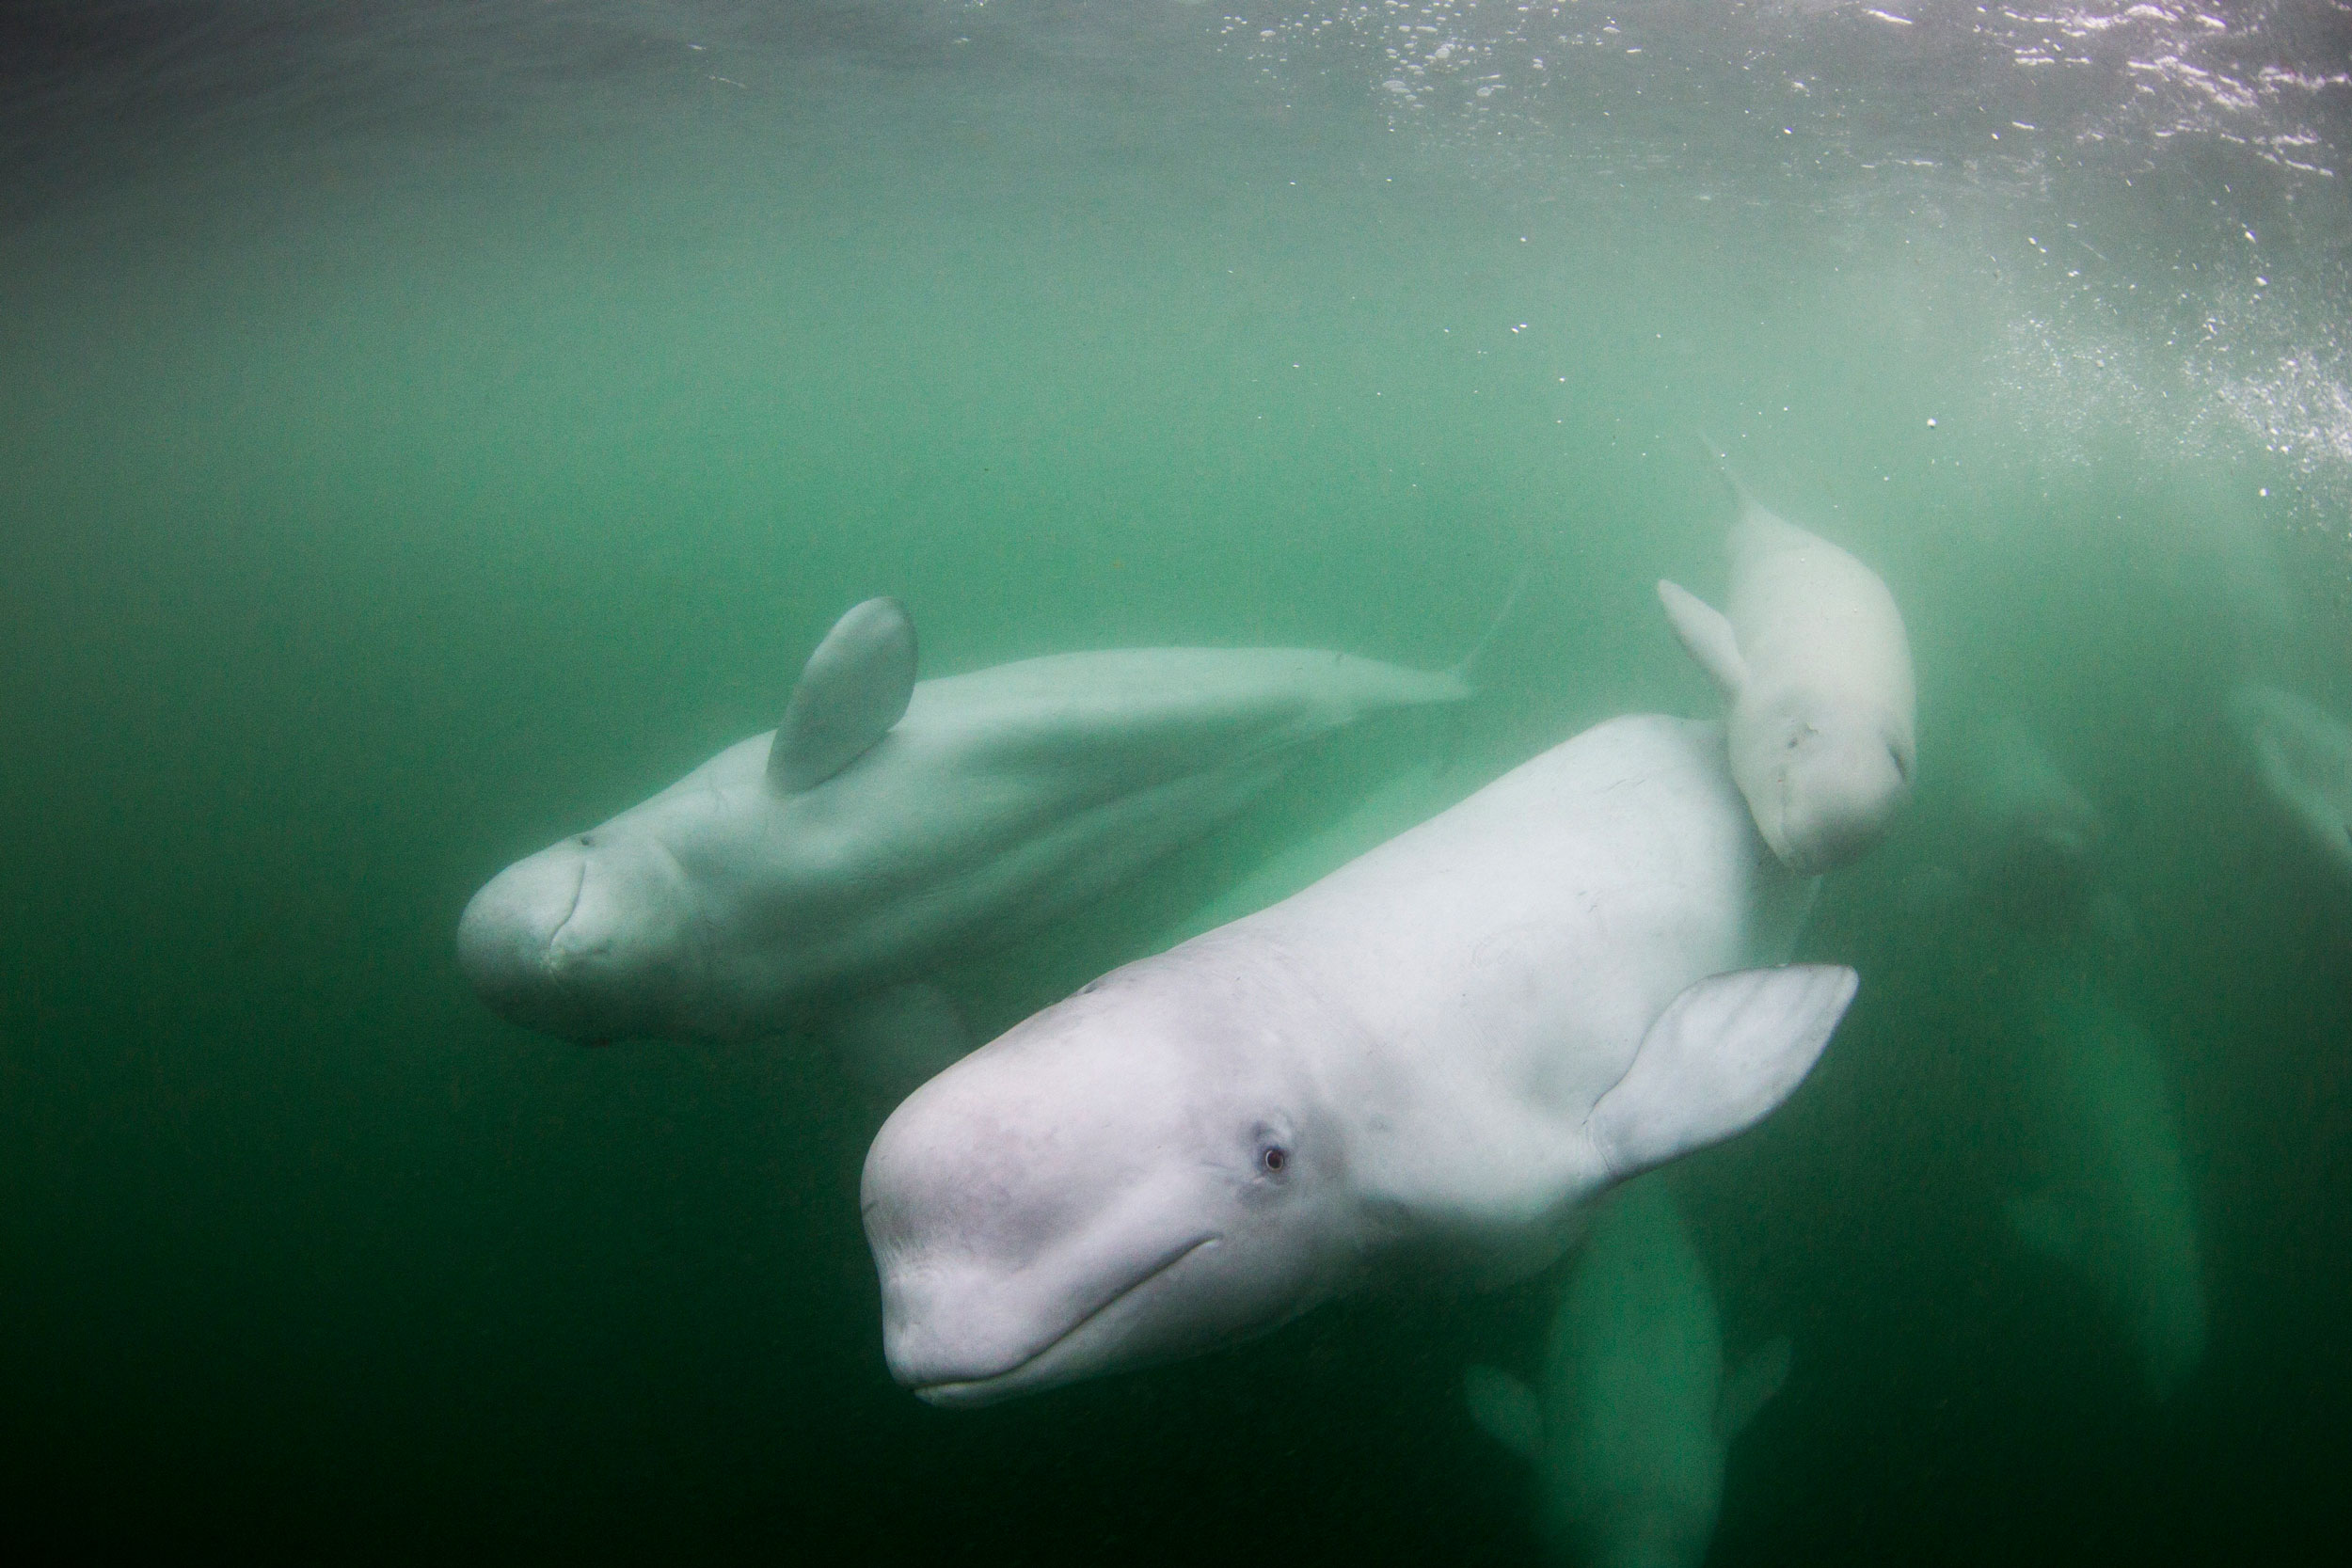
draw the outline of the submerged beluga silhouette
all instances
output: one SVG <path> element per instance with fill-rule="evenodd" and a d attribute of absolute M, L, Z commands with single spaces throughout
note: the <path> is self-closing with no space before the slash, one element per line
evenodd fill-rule
<path fill-rule="evenodd" d="M 1791 1352 L 1787 1337 L 1772 1339 L 1732 1366 L 1727 1364 L 1713 1283 L 1661 1176 L 1650 1174 L 1622 1186 L 1600 1208 L 1562 1292 L 1547 1338 L 1542 1375 L 1532 1387 L 1491 1367 L 1471 1367 L 1464 1381 L 1472 1417 L 1481 1429 L 1534 1465 L 1537 1484 L 1540 1528 L 1556 1560 L 1600 1568 L 1698 1568 L 1706 1560 L 1721 1507 L 1728 1445 L 1787 1382 Z"/>
<path fill-rule="evenodd" d="M 2256 682 L 2238 687 L 2230 699 L 2230 719 L 2250 756 L 2262 788 L 2300 834 L 2311 854 L 2340 880 L 2352 885 L 2352 729 L 2310 701 L 2286 690 Z"/>
<path fill-rule="evenodd" d="M 1236 814 L 1280 777 L 1308 743 L 1380 711 L 1460 702 L 1470 693 L 1463 670 L 1433 673 L 1318 649 L 1148 648 L 1057 655 L 918 682 L 915 630 L 898 601 L 876 597 L 848 610 L 810 657 L 775 731 L 739 742 L 640 805 L 511 865 L 473 895 L 457 927 L 457 954 L 466 975 L 493 1010 L 532 1030 L 589 1042 L 633 1037 L 734 1042 L 822 1022 L 859 1076 L 898 1093 L 955 1057 L 966 1043 L 949 1003 L 921 982 L 937 964 L 1001 944 L 1077 909 Z"/>
<path fill-rule="evenodd" d="M 2061 972 L 2041 986 L 2033 1017 L 2036 1048 L 2026 1081 L 2026 1102 L 2048 1150 L 2049 1184 L 2009 1204 L 2010 1224 L 2026 1244 L 2079 1275 L 2121 1322 L 2149 1399 L 2167 1400 L 2194 1373 L 2205 1352 L 2208 1327 L 2196 1195 L 2174 1103 L 2176 1095 L 2155 1040 L 2143 1026 L 2083 978 Z"/>

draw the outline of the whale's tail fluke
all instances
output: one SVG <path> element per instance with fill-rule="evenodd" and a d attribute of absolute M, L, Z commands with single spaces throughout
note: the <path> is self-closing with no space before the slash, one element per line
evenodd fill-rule
<path fill-rule="evenodd" d="M 1712 467 L 1744 514 L 1748 510 L 1756 506 L 1755 498 L 1739 475 L 1727 451 L 1704 430 L 1693 430 L 1692 435 L 1709 460 Z"/>
<path fill-rule="evenodd" d="M 1446 672 L 1468 685 L 1473 685 L 1477 666 L 1501 630 L 1513 614 L 1532 576 L 1534 562 L 1523 561 L 1497 610 L 1465 654 Z"/>

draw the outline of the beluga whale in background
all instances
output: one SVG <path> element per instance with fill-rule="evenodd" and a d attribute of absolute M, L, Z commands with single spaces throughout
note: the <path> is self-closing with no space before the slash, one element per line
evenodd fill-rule
<path fill-rule="evenodd" d="M 1483 1431 L 1534 1465 L 1543 1535 L 1562 1559 L 1591 1568 L 1700 1568 L 1719 1515 L 1727 1446 L 1785 1384 L 1791 1356 L 1785 1336 L 1760 1346 L 1727 1374 L 1714 1290 L 1661 1178 L 1651 1176 L 1628 1183 L 1603 1204 L 1572 1267 L 1548 1336 L 1542 1376 L 1534 1389 L 1490 1367 L 1470 1368 L 1464 1385 L 1473 1418 Z"/>
<path fill-rule="evenodd" d="M 2027 1245 L 2079 1274 L 2122 1323 L 2149 1398 L 2169 1399 L 2198 1367 L 2206 1347 L 2207 1321 L 2195 1196 L 2184 1159 L 2169 1079 L 2152 1037 L 2131 1018 L 2077 977 L 2060 976 L 2047 983 L 2036 1000 L 2034 1056 L 2026 1076 L 2027 1104 L 2035 1117 L 2054 1175 L 2048 1186 L 2010 1205 L 2010 1223 Z"/>
<path fill-rule="evenodd" d="M 952 1007 L 921 982 L 930 966 L 1003 942 L 1087 904 L 1164 854 L 1207 832 L 1269 788 L 1309 742 L 1380 711 L 1460 702 L 1470 693 L 1462 672 L 1426 673 L 1317 649 L 1147 648 L 1049 656 L 918 683 L 914 628 L 896 600 L 877 597 L 848 610 L 809 657 L 775 731 L 737 743 L 645 802 L 508 867 L 475 895 L 459 922 L 456 949 L 465 974 L 493 1010 L 528 1028 L 581 1041 L 630 1037 L 731 1042 L 825 1021 L 850 1069 L 899 1093 L 967 1048 Z"/>
<path fill-rule="evenodd" d="M 1954 748 L 1963 838 L 1961 880 L 1980 907 L 2007 928 L 2042 943 L 2061 946 L 2090 937 L 2116 954 L 2132 946 L 2135 919 L 2128 902 L 2108 883 L 2101 866 L 2110 832 L 2103 813 L 2068 776 L 2033 731 L 2011 712 L 1994 712 L 1968 726 L 1963 742 Z"/>
<path fill-rule="evenodd" d="M 1732 567 L 1726 611 L 1718 611 L 1675 583 L 1661 580 L 1657 589 L 1676 635 L 1725 700 L 1731 770 L 1769 847 L 1790 868 L 1812 875 L 1856 861 L 1878 842 L 1911 792 L 1915 758 L 1915 687 L 1904 623 L 1885 584 L 1856 558 L 1760 506 L 1732 473 L 1726 457 L 1710 447 L 1740 508 L 1727 540 Z"/>
<path fill-rule="evenodd" d="M 1543 1266 L 1573 1242 L 1586 1203 L 1622 1180 L 1748 1128 L 1804 1079 L 1855 991 L 1856 975 L 1844 967 L 1750 968 L 1784 957 L 1815 889 L 1766 853 L 1727 772 L 1719 726 L 1640 715 L 1609 721 L 1563 744 L 1275 905 L 1107 974 L 946 1069 L 899 1104 L 868 1149 L 861 1203 L 882 1285 L 885 1355 L 895 1378 L 935 1404 L 971 1404 L 1211 1349 L 1264 1331 L 1375 1278 L 1452 1267 L 1496 1284 Z"/>
<path fill-rule="evenodd" d="M 2273 687 L 2249 682 L 2233 691 L 2229 705 L 2232 721 L 2253 761 L 2261 784 L 2320 859 L 2341 880 L 2352 885 L 2352 729 L 2304 698 Z"/>

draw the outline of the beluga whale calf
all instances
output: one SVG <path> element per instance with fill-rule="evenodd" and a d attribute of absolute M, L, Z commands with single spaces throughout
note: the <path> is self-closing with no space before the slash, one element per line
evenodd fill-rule
<path fill-rule="evenodd" d="M 524 1027 L 581 1041 L 640 1037 L 731 1043 L 818 1022 L 874 1085 L 899 1094 L 967 1048 L 952 1006 L 923 979 L 934 965 L 997 945 L 1071 912 L 1239 812 L 1278 780 L 1309 743 L 1379 712 L 1459 703 L 1470 693 L 1463 670 L 1432 673 L 1309 648 L 1139 648 L 1041 657 L 943 678 L 918 680 L 915 629 L 897 600 L 876 597 L 847 611 L 810 656 L 773 731 L 739 742 L 643 803 L 507 867 L 473 895 L 457 927 L 457 954 L 466 975 L 491 1008 Z"/>
<path fill-rule="evenodd" d="M 1573 1263 L 1548 1335 L 1541 1377 L 1533 1388 L 1492 1367 L 1470 1368 L 1464 1386 L 1475 1423 L 1536 1470 L 1541 1533 L 1555 1557 L 1588 1568 L 1701 1568 L 1715 1530 L 1729 1444 L 1785 1384 L 1791 1358 L 1788 1338 L 1771 1339 L 1727 1370 L 1718 1307 L 1706 1269 L 1660 1176 L 1628 1182 L 1602 1204 Z"/>
<path fill-rule="evenodd" d="M 1719 725 L 1636 715 L 1592 728 L 1273 906 L 1112 972 L 956 1063 L 902 1101 L 872 1142 L 863 1175 L 862 1208 L 882 1286 L 885 1357 L 897 1380 L 934 1404 L 973 1404 L 1200 1352 L 1265 1331 L 1364 1283 L 1445 1268 L 1497 1284 L 1549 1263 L 1575 1239 L 1586 1203 L 1619 1181 L 1749 1127 L 1775 1107 L 1807 1073 L 1856 990 L 1855 973 L 1840 966 L 1755 967 L 1785 957 L 1815 888 L 1767 852 L 1729 776 Z"/>
<path fill-rule="evenodd" d="M 1732 473 L 1727 457 L 1709 447 L 1740 509 L 1727 539 L 1731 571 L 1726 610 L 1719 611 L 1672 581 L 1661 580 L 1657 591 L 1677 636 L 1724 699 L 1732 772 L 1769 847 L 1790 868 L 1812 875 L 1859 859 L 1878 842 L 1911 792 L 1915 763 L 1915 685 L 1906 629 L 1895 600 L 1881 578 L 1852 555 L 1762 507 Z"/>

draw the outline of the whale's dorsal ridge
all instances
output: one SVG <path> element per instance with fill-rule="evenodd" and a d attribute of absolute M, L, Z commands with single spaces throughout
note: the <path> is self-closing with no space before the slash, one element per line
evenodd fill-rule
<path fill-rule="evenodd" d="M 790 696 L 770 749 L 766 776 L 771 787 L 784 794 L 803 792 L 832 778 L 875 745 L 905 715 L 916 679 L 917 647 L 913 622 L 897 599 L 884 596 L 866 600 L 844 613 L 810 657 Z"/>

